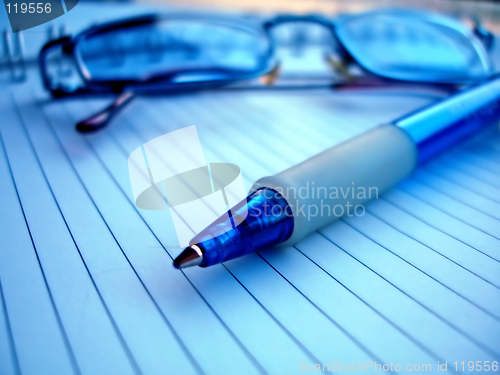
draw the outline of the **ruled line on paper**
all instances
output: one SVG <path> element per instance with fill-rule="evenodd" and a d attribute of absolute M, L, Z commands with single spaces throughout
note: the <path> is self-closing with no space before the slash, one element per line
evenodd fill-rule
<path fill-rule="evenodd" d="M 106 210 L 103 214 L 107 216 L 109 221 L 108 225 L 109 224 L 121 238 L 120 242 L 123 243 L 124 250 L 128 250 L 128 255 L 133 257 L 128 259 L 132 262 L 131 265 L 137 262 L 138 258 L 136 257 L 140 254 L 131 253 L 133 247 L 138 245 L 136 243 L 127 245 L 127 243 L 123 241 L 124 232 L 121 229 L 117 230 L 117 217 L 113 217 L 109 216 L 111 212 L 105 206 Z M 142 282 L 145 289 L 146 287 L 149 294 L 149 298 L 154 299 L 152 293 L 154 293 L 157 297 L 160 290 L 158 289 L 159 285 L 156 285 L 153 291 L 147 286 L 151 287 L 150 283 L 152 280 L 149 275 L 145 274 L 141 267 L 137 268 L 136 264 L 136 272 L 143 278 Z M 58 133 L 54 133 L 56 137 L 63 137 L 60 139 L 67 143 L 72 142 L 71 137 L 73 137 L 73 142 L 78 140 L 72 133 L 68 132 L 62 132 L 61 127 L 60 127 L 55 130 Z M 82 184 L 86 178 L 87 184 L 89 181 L 89 170 L 85 171 L 84 166 L 80 165 L 81 166 L 75 165 L 77 173 L 83 173 L 83 177 Z M 99 161 L 90 154 L 88 154 L 86 158 L 93 158 L 92 162 L 94 166 L 93 169 L 93 173 L 95 173 L 99 170 L 98 165 Z M 128 342 L 136 347 L 142 344 L 141 341 L 133 342 L 135 341 L 134 336 L 129 333 L 128 338 Z M 100 202 L 102 202 L 104 197 L 101 192 L 101 196 L 97 195 L 95 188 L 94 186 L 89 192 L 92 191 L 94 199 L 99 199 Z M 99 172 L 98 176 L 101 181 L 106 181 L 110 177 L 106 177 L 104 171 L 103 172 Z M 227 342 L 228 339 L 224 337 L 224 334 L 219 335 L 219 345 L 223 345 L 225 341 Z M 202 353 L 205 358 L 203 362 L 206 367 L 210 366 L 208 362 L 209 358 L 206 354 Z M 163 266 L 168 267 L 168 271 L 175 272 L 175 270 L 171 269 L 170 264 L 168 263 Z M 109 195 L 109 188 L 107 188 L 108 191 L 107 196 L 114 196 L 116 200 L 119 196 L 115 194 Z M 232 358 L 231 361 L 234 361 L 238 359 L 236 355 L 236 350 L 233 354 L 235 358 Z M 247 363 L 242 357 L 238 357 L 242 364 Z M 71 163 L 75 163 L 74 156 L 70 159 L 67 160 Z M 63 115 L 69 120 L 70 124 L 73 120 L 65 114 Z M 165 310 L 164 306 L 165 302 L 162 302 L 163 308 L 160 312 L 165 313 Z M 161 348 L 162 351 L 169 349 L 163 345 Z M 126 204 L 125 206 L 121 206 L 123 209 L 128 207 L 130 205 Z M 82 148 L 85 142 L 84 141 L 79 147 Z M 71 152 L 67 147 L 65 152 Z M 203 310 L 198 307 L 200 314 Z M 210 317 L 205 316 L 205 321 Z M 53 111 L 52 116 L 57 115 Z M 200 358 L 200 354 L 198 352 L 198 359 Z M 116 207 L 118 209 L 117 213 L 119 212 L 120 208 Z M 166 263 L 163 259 L 161 263 Z M 177 325 L 179 325 L 178 318 L 177 319 Z M 155 366 L 154 362 L 150 365 Z M 51 125 L 55 126 L 56 122 Z M 128 238 L 129 242 L 130 242 L 131 238 Z M 150 316 L 150 320 L 154 317 Z M 147 329 L 149 330 L 151 335 L 151 329 Z M 133 218 L 129 216 L 130 220 Z M 124 328 L 122 324 L 122 330 Z M 60 143 L 63 145 L 65 143 Z M 182 274 L 179 274 L 180 277 Z M 210 327 L 206 327 L 207 329 Z M 58 114 L 61 115 L 61 113 Z M 147 349 L 147 347 L 144 348 Z"/>
<path fill-rule="evenodd" d="M 412 282 L 416 283 L 418 287 L 408 288 L 406 293 L 417 301 L 421 301 L 423 306 L 438 318 L 487 350 L 491 347 L 499 351 L 499 345 L 496 339 L 500 334 L 500 319 L 483 310 L 455 290 L 448 286 L 449 280 L 441 281 L 430 275 L 435 270 L 429 269 L 427 264 L 415 266 L 415 257 L 408 260 L 403 257 L 409 253 L 396 251 L 392 245 L 384 244 L 373 234 L 378 230 L 382 229 L 380 225 L 373 225 L 375 216 L 365 215 L 363 219 L 368 218 L 368 225 L 356 225 L 357 220 L 341 220 L 345 224 L 372 241 L 406 264 L 404 264 L 393 258 L 401 269 L 406 269 L 406 274 L 412 274 Z M 488 329 L 486 330 L 469 323 L 472 316 L 476 319 L 488 322 Z M 424 290 L 428 288 L 433 288 L 434 299 L 426 298 Z M 452 272 L 457 272 L 448 264 L 444 264 L 434 257 L 431 263 L 438 263 L 442 267 L 452 268 Z M 393 283 L 399 288 L 402 284 L 395 276 Z M 374 229 L 370 234 L 366 229 L 371 223 Z M 461 310 L 462 318 L 454 312 L 456 308 Z M 468 279 L 478 289 L 478 283 Z M 495 298 L 495 294 L 489 289 L 491 298 Z M 415 240 L 415 244 L 422 249 L 420 242 Z M 397 249 L 408 246 L 401 241 L 402 246 Z M 448 309 L 448 305 L 453 305 L 454 309 Z M 420 272 L 414 272 L 409 266 Z M 390 257 L 385 257 L 390 264 Z M 381 220 L 383 224 L 393 227 Z M 408 236 L 410 241 L 415 239 Z M 402 235 L 406 236 L 403 232 L 398 232 Z M 424 251 L 420 255 L 426 255 Z M 404 280 L 400 275 L 399 279 Z M 479 283 L 479 287 L 484 286 Z M 486 312 L 489 316 L 484 316 Z"/>
<path fill-rule="evenodd" d="M 11 140 L 11 130 L 19 124 L 15 108 L 7 106 L 12 102 L 9 93 L 3 93 L 1 104 L 6 107 L 2 111 L 4 121 L 1 125 L 9 124 L 10 128 L 0 127 L 1 135 L 1 172 L 3 176 L 0 180 L 2 207 L 0 214 L 2 224 L 0 228 L 2 242 L 0 267 L 3 295 L 15 346 L 15 350 L 21 371 L 32 371 L 36 368 L 46 371 L 65 371 L 69 373 L 75 373 L 74 363 L 68 349 L 54 305 L 54 301 L 48 288 L 46 275 L 40 267 L 40 258 L 32 236 L 33 232 L 28 225 L 27 207 L 22 202 L 19 179 L 15 180 L 12 152 L 9 156 L 9 151 L 19 154 L 19 149 L 15 147 L 17 139 Z M 45 346 L 46 341 L 53 342 L 50 347 Z M 35 316 L 31 316 L 33 310 L 40 312 Z"/>
<path fill-rule="evenodd" d="M 12 331 L 6 306 L 2 288 L 1 279 L 0 281 L 0 372 L 7 374 L 11 374 L 20 373 L 19 364 L 15 347 L 12 334 Z"/>
<path fill-rule="evenodd" d="M 192 271 L 193 273 L 198 271 L 195 270 Z M 322 330 L 325 331 L 325 327 L 323 327 Z M 186 270 L 186 272 L 191 272 L 188 270 Z M 213 267 L 212 268 L 213 270 Z M 323 346 L 322 347 L 323 349 Z"/>
<path fill-rule="evenodd" d="M 378 268 L 378 273 L 371 268 L 361 273 L 360 263 L 353 269 L 354 275 L 345 274 L 338 276 L 339 268 L 330 268 L 328 276 L 321 267 L 332 267 L 328 260 L 320 266 L 307 257 L 317 257 L 314 247 L 305 246 L 311 238 L 298 245 L 298 250 L 289 249 L 277 251 L 269 250 L 209 270 L 193 269 L 186 272 L 186 277 L 198 294 L 200 299 L 204 300 L 219 317 L 222 323 L 227 325 L 237 341 L 239 339 L 262 366 L 261 370 L 275 369 L 272 357 L 267 358 L 265 354 L 257 349 L 258 339 L 247 332 L 243 326 L 238 327 L 238 322 L 229 312 L 238 310 L 225 304 L 220 295 L 206 280 L 218 281 L 217 288 L 226 288 L 226 293 L 233 293 L 246 306 L 252 306 L 252 310 L 263 322 L 268 319 L 268 327 L 282 338 L 281 345 L 286 343 L 296 350 L 289 360 L 304 358 L 315 361 L 329 361 L 328 351 L 319 347 L 325 345 L 327 350 L 329 343 L 326 337 L 319 342 L 314 342 L 307 332 L 301 332 L 289 313 L 295 306 L 303 313 L 295 316 L 305 324 L 311 324 L 312 333 L 328 327 L 329 332 L 336 332 L 331 337 L 345 335 L 345 348 L 349 348 L 344 353 L 347 358 L 368 358 L 389 361 L 395 358 L 404 358 L 409 361 L 415 358 L 425 361 L 447 358 L 450 354 L 438 343 L 429 348 L 429 338 L 413 331 L 408 332 L 408 322 L 399 316 L 389 314 L 389 309 L 376 304 L 376 300 L 362 289 L 364 280 L 359 280 L 356 271 L 368 276 L 372 281 L 374 276 L 391 279 L 388 268 Z M 193 106 L 187 98 L 183 100 L 174 100 L 170 103 L 163 103 L 159 108 L 142 101 L 140 105 L 146 105 L 152 124 L 139 124 L 140 117 L 127 116 L 130 123 L 118 122 L 111 127 L 108 135 L 89 136 L 84 143 L 75 142 L 76 138 L 72 134 L 72 127 L 76 117 L 85 113 L 85 105 L 67 104 L 68 111 L 40 108 L 47 113 L 54 130 L 52 137 L 59 142 L 61 148 L 76 147 L 82 154 L 78 158 L 76 154 L 61 162 L 76 165 L 74 172 L 77 175 L 85 172 L 88 168 L 82 159 L 89 157 L 95 159 L 92 163 L 105 173 L 107 181 L 117 186 L 115 190 L 124 196 L 127 196 L 127 176 L 122 175 L 124 170 L 119 164 L 127 158 L 127 152 L 136 143 L 140 144 L 155 134 L 160 134 L 172 129 L 161 117 L 161 112 L 169 114 L 176 112 L 177 120 L 188 124 L 193 121 L 200 121 L 204 116 L 203 111 L 211 106 L 222 112 L 223 102 L 215 106 L 213 98 L 207 101 L 197 95 L 196 99 L 202 102 L 201 109 L 192 112 Z M 474 246 L 482 250 L 475 255 L 470 252 L 465 252 L 471 257 L 482 262 L 493 262 L 497 264 L 499 260 L 494 260 L 495 252 L 493 247 L 497 240 L 471 227 L 463 221 L 463 226 L 467 228 L 457 241 L 464 244 L 475 241 L 479 244 L 467 245 L 471 250 Z M 112 234 L 119 224 L 116 217 L 111 215 L 108 206 L 111 202 L 106 202 L 96 188 L 90 187 L 94 183 L 88 174 L 80 183 L 95 202 L 97 211 L 102 211 L 101 219 L 108 224 Z M 271 108 L 268 113 L 257 116 L 248 115 L 246 123 L 231 132 L 232 139 L 244 140 L 247 132 L 251 129 L 256 139 L 266 133 L 266 128 L 261 126 L 256 129 L 251 124 L 262 122 L 264 117 L 272 113 Z M 166 236 L 160 233 L 163 229 L 160 222 L 154 216 L 141 213 L 134 209 L 126 209 L 129 214 L 142 219 L 156 242 L 161 241 Z M 225 127 L 238 119 L 233 116 L 220 116 L 216 114 L 211 117 L 209 129 L 202 130 L 202 135 L 208 136 L 212 131 L 211 141 L 217 142 L 217 132 L 222 132 Z M 443 234 L 439 241 L 452 242 L 455 234 L 453 228 L 445 228 L 439 223 L 427 224 L 421 220 L 422 214 L 414 213 L 412 217 L 422 223 L 422 233 L 431 233 L 438 230 Z M 454 337 L 463 336 L 459 341 L 466 343 L 468 348 L 481 347 L 487 352 L 492 350 L 485 343 L 492 338 L 483 335 L 487 326 L 481 327 L 483 337 L 467 337 L 470 332 L 463 335 L 461 331 L 452 329 L 456 333 L 448 333 Z M 438 269 L 432 279 L 443 288 L 443 293 L 455 293 L 455 299 L 462 298 L 457 278 L 442 279 Z M 410 356 L 405 357 L 393 346 L 387 343 L 383 344 L 375 339 L 377 331 L 382 329 L 400 343 L 400 347 L 408 347 Z M 403 191 L 398 187 L 381 200 L 381 204 L 387 199 L 388 204 L 403 205 L 402 213 L 409 209 L 401 198 L 410 199 L 406 195 L 403 183 Z M 313 137 L 307 136 L 306 146 L 297 153 L 296 160 L 300 160 L 320 151 L 321 147 L 312 143 Z M 245 181 L 249 182 L 265 174 L 271 173 L 264 164 L 248 163 L 251 167 Z M 372 335 L 358 329 L 359 322 L 349 319 L 349 310 L 356 306 L 355 314 L 369 322 L 373 322 Z M 240 142 L 241 147 L 232 150 L 237 158 L 244 162 L 251 154 L 252 148 Z M 315 284 L 309 279 L 319 283 L 321 279 L 336 290 L 338 294 L 332 294 L 326 289 L 322 289 L 322 293 L 315 292 Z M 290 160 L 278 153 L 270 153 L 266 161 L 278 160 L 276 164 L 286 167 Z M 232 155 L 225 150 L 207 148 L 207 154 L 223 160 Z M 439 263 L 449 262 L 448 267 L 466 266 L 467 259 L 455 260 L 456 264 L 449 258 L 443 256 Z M 304 124 L 295 119 L 293 128 L 297 135 L 307 131 L 308 124 Z M 290 297 L 279 306 L 272 295 L 268 295 L 269 291 Z M 421 265 L 417 266 L 406 259 L 403 255 L 399 255 L 400 259 L 415 268 L 415 272 L 426 274 Z M 410 181 L 408 186 L 412 186 L 412 190 L 430 189 L 417 182 Z M 327 131 L 330 119 L 317 122 L 320 131 Z M 377 245 L 377 240 L 373 240 L 371 235 L 361 231 L 360 233 L 373 243 L 369 245 L 370 249 Z M 290 145 L 296 143 L 300 137 L 287 135 L 285 138 Z M 282 114 L 269 122 L 268 126 L 273 126 L 272 121 L 286 120 L 286 116 Z M 373 211 L 374 207 L 368 206 L 368 212 L 374 212 L 373 217 L 380 216 L 380 211 Z M 326 296 L 334 298 L 342 295 L 342 300 L 332 303 Z M 249 316 L 247 322 L 249 326 L 259 323 Z M 483 313 L 499 308 L 492 303 Z M 354 249 L 349 243 L 350 250 L 342 250 L 351 257 Z M 128 247 L 130 242 L 122 239 L 121 242 L 124 249 Z M 349 222 L 345 222 L 359 227 L 361 220 Z M 201 355 L 196 351 L 190 351 L 196 360 Z M 190 115 L 181 114 L 183 108 L 189 108 Z M 181 329 L 177 320 L 171 325 L 176 329 Z M 412 241 L 412 234 L 405 235 L 404 231 L 399 233 Z M 150 298 L 160 301 L 160 295 L 156 293 Z M 454 206 L 448 205 L 447 210 L 454 214 Z M 492 278 L 495 274 L 480 274 L 486 278 Z M 435 210 L 446 217 L 450 217 L 448 213 Z M 354 266 L 357 261 L 350 260 L 347 264 Z M 199 363 L 207 364 L 210 358 L 206 358 Z M 317 317 L 317 324 L 312 324 L 312 317 Z M 390 229 L 384 229 L 383 234 L 390 234 Z M 299 369 L 294 362 L 290 369 Z M 300 111 L 291 112 L 298 118 Z M 308 274 L 301 274 L 302 269 L 308 270 Z M 414 300 L 418 302 L 421 297 L 413 296 Z M 131 260 L 131 266 L 135 268 L 136 262 Z M 201 371 L 206 371 L 207 367 L 201 365 Z M 437 306 L 427 308 L 433 312 Z M 344 278 L 341 284 L 336 277 Z M 336 136 L 329 136 L 333 143 Z M 382 288 L 390 288 L 391 282 Z M 355 131 L 350 128 L 345 134 Z M 152 287 L 150 278 L 147 286 Z M 402 291 L 407 287 L 398 286 Z M 424 201 L 420 201 L 420 205 L 425 205 Z M 233 108 L 238 101 L 233 101 Z M 333 331 L 336 326 L 340 331 Z M 450 286 L 451 281 L 457 284 Z M 117 149 L 113 153 L 108 150 Z M 432 228 L 430 232 L 425 226 Z M 311 237 L 316 239 L 317 233 Z M 187 337 L 184 333 L 182 341 Z M 343 223 L 333 225 L 338 227 Z M 448 230 L 442 232 L 439 228 Z M 476 277 L 472 272 L 470 277 Z M 131 335 L 128 340 L 134 340 Z M 476 185 L 469 186 L 477 189 Z M 341 137 L 342 131 L 337 133 Z M 127 134 L 128 140 L 123 137 Z M 328 277 L 330 282 L 323 278 Z M 381 286 L 385 284 L 376 282 Z M 162 290 L 160 285 L 157 290 Z M 265 105 L 259 102 L 259 106 Z M 323 145 L 328 144 L 324 140 Z M 370 219 L 369 213 L 366 219 Z M 456 223 L 462 223 L 457 219 Z M 485 281 L 478 277 L 481 282 Z M 490 255 L 479 255 L 483 253 Z M 479 347 L 474 345 L 479 343 Z"/>
<path fill-rule="evenodd" d="M 204 328 L 206 331 L 208 327 L 202 327 L 201 325 L 200 330 L 201 332 L 198 334 L 202 334 L 202 338 L 204 336 L 203 331 Z M 168 265 L 169 269 L 176 273 L 176 274 L 180 275 L 182 274 L 177 271 L 172 269 L 170 265 Z M 128 155 L 127 155 L 126 154 L 122 156 L 125 161 Z M 208 355 L 207 360 L 210 360 L 210 352 L 207 352 Z M 217 363 L 212 361 L 213 362 L 213 366 L 217 366 Z M 198 357 L 200 354 L 200 350 L 198 350 Z M 198 321 L 201 323 L 204 321 L 202 320 Z M 263 320 L 263 321 L 259 323 L 264 323 L 265 320 Z M 204 317 L 204 319 L 207 319 L 209 317 Z M 208 366 L 206 362 L 204 366 Z M 194 340 L 194 338 L 191 338 L 191 340 Z M 230 358 L 226 358 L 229 360 L 230 360 Z M 224 323 L 222 320 L 221 323 Z M 128 184 L 128 180 L 126 183 Z M 204 343 L 202 342 L 201 342 L 202 344 Z"/>

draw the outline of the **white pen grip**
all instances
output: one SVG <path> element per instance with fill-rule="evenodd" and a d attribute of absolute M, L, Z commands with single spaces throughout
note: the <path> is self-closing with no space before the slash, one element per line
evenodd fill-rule
<path fill-rule="evenodd" d="M 342 212 L 353 214 L 353 209 L 371 199 L 376 199 L 382 193 L 409 175 L 417 163 L 417 147 L 405 131 L 393 125 L 383 125 L 325 151 L 276 175 L 262 178 L 255 183 L 252 190 L 262 187 L 271 187 L 282 193 L 292 207 L 294 218 L 294 231 L 291 237 L 280 246 L 290 246 L 298 242 L 306 235 L 339 218 Z M 358 214 L 363 211 L 358 207 Z"/>

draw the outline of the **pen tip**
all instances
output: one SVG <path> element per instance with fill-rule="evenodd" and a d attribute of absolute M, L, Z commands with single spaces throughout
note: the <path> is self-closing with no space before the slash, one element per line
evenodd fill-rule
<path fill-rule="evenodd" d="M 199 246 L 195 245 L 191 245 L 185 248 L 177 258 L 173 262 L 174 267 L 178 269 L 194 266 L 200 265 L 203 261 L 203 252 Z"/>

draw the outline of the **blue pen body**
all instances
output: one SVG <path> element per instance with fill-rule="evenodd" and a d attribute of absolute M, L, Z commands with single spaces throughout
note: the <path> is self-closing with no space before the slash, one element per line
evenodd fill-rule
<path fill-rule="evenodd" d="M 392 123 L 407 132 L 415 143 L 418 150 L 418 162 L 421 164 L 480 130 L 498 121 L 500 114 L 500 77 L 477 86 L 469 88 L 445 99 L 409 114 L 408 114 Z"/>
<path fill-rule="evenodd" d="M 418 166 L 462 140 L 466 139 L 479 130 L 499 121 L 500 115 L 500 79 L 498 78 L 467 89 L 409 114 L 387 125 L 379 127 L 313 157 L 275 176 L 266 177 L 258 181 L 255 186 L 268 186 L 254 192 L 224 216 L 215 221 L 192 240 L 190 245 L 197 245 L 203 254 L 202 268 L 208 266 L 239 257 L 259 249 L 280 244 L 293 245 L 306 235 L 339 217 L 300 217 L 300 204 L 324 205 L 317 198 L 297 200 L 288 195 L 281 195 L 286 187 L 303 188 L 316 181 L 316 186 L 323 185 L 347 187 L 359 180 L 364 187 L 375 186 L 382 192 L 390 188 L 407 176 Z M 337 202 L 327 202 L 331 207 Z M 231 211 L 236 214 L 230 218 Z"/>

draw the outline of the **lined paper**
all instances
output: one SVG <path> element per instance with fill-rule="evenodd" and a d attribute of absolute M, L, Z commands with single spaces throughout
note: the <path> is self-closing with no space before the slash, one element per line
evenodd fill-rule
<path fill-rule="evenodd" d="M 135 207 L 126 164 L 131 152 L 151 139 L 177 129 L 196 125 L 207 162 L 229 162 L 240 166 L 247 189 L 258 178 L 275 173 L 362 132 L 436 99 L 428 95 L 409 96 L 398 92 L 334 93 L 322 90 L 303 92 L 211 92 L 137 99 L 102 132 L 83 136 L 74 131 L 74 123 L 106 104 L 108 99 L 49 100 L 33 70 L 27 83 L 11 87 L 1 94 L 0 149 L 1 218 L 0 285 L 0 373 L 38 374 L 67 373 L 174 373 L 264 373 L 281 374 L 302 373 L 298 364 L 365 363 L 432 364 L 447 362 L 450 373 L 453 361 L 498 361 L 500 357 L 500 191 L 500 136 L 497 129 L 489 130 L 419 169 L 405 181 L 367 206 L 365 216 L 344 218 L 310 235 L 293 248 L 267 250 L 209 268 L 173 269 L 171 262 L 179 250 L 170 246 L 176 238 L 167 212 L 142 210 Z"/>

